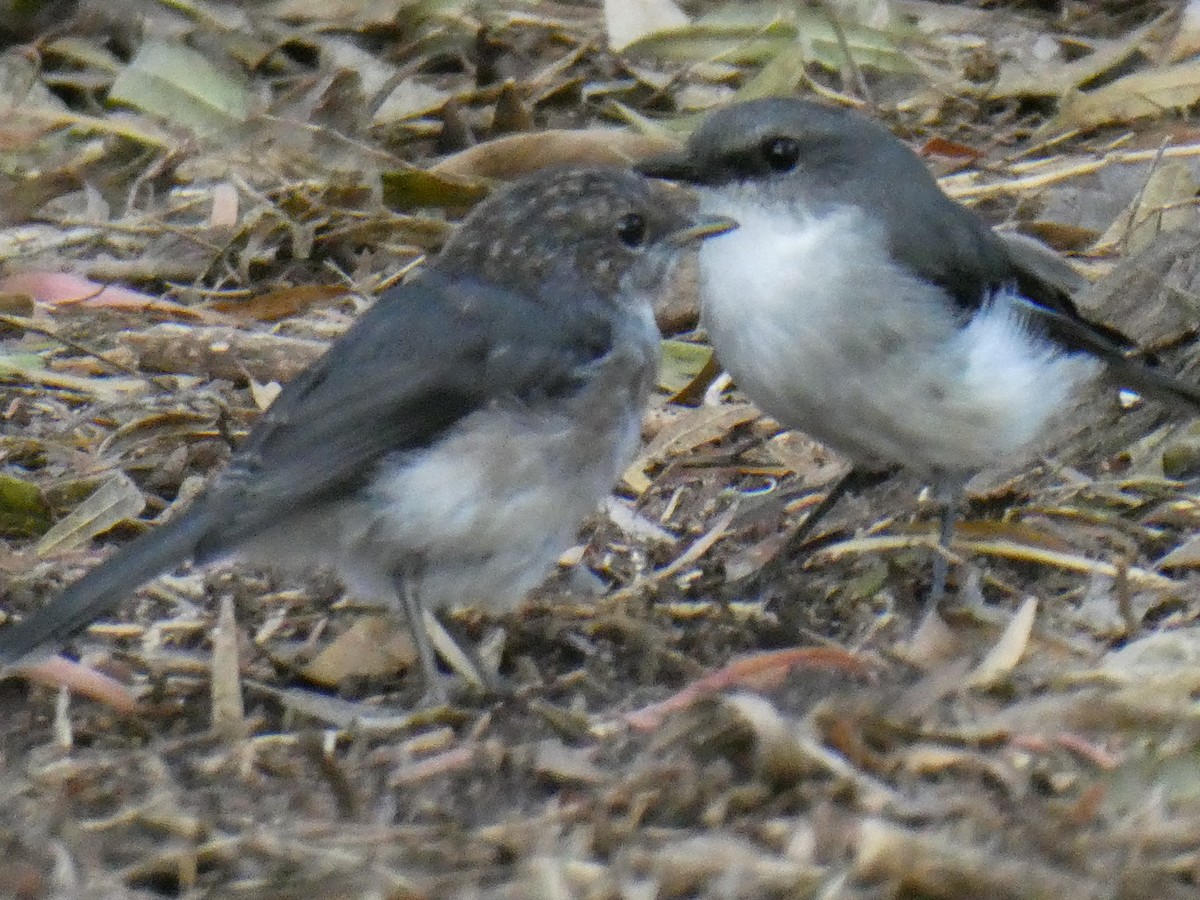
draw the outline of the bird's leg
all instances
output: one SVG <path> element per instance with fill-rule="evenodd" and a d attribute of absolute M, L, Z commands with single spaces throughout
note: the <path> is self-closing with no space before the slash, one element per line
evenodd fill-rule
<path fill-rule="evenodd" d="M 933 557 L 933 580 L 926 608 L 926 614 L 937 611 L 941 604 L 946 592 L 949 570 L 950 551 L 953 539 L 959 503 L 962 496 L 962 485 L 959 480 L 943 475 L 935 481 L 935 489 L 937 500 L 940 506 L 940 523 L 937 547 Z"/>
<path fill-rule="evenodd" d="M 418 589 L 420 564 L 411 564 L 394 574 L 393 578 L 406 622 L 416 647 L 425 685 L 425 689 L 420 702 L 420 706 L 437 706 L 447 704 L 448 696 L 446 686 L 438 670 L 436 655 L 426 627 L 423 607 L 419 597 Z"/>
<path fill-rule="evenodd" d="M 808 514 L 804 520 L 789 536 L 780 557 L 785 559 L 794 556 L 802 547 L 811 533 L 824 517 L 850 492 L 868 489 L 882 483 L 898 471 L 898 467 L 875 469 L 858 466 L 852 468 L 828 489 L 824 497 Z"/>

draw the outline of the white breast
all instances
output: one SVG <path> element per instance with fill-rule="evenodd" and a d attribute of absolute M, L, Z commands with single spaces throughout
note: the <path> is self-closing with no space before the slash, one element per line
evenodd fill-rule
<path fill-rule="evenodd" d="M 421 450 L 395 454 L 377 464 L 370 487 L 355 496 L 296 516 L 261 537 L 249 549 L 252 558 L 279 566 L 334 566 L 353 595 L 364 601 L 395 602 L 394 576 L 416 565 L 420 598 L 427 609 L 474 604 L 503 609 L 514 606 L 543 579 L 561 553 L 575 540 L 580 525 L 610 490 L 637 448 L 642 410 L 654 377 L 659 338 L 648 303 L 641 321 L 621 321 L 615 350 L 589 368 L 586 386 L 576 395 L 526 406 L 513 401 L 477 411 L 450 428 L 437 442 Z"/>
<path fill-rule="evenodd" d="M 788 426 L 803 430 L 856 458 L 899 462 L 923 472 L 967 472 L 995 466 L 1028 449 L 1082 383 L 1098 375 L 1100 364 L 1086 357 L 1061 353 L 1029 335 L 1020 306 L 1000 293 L 963 328 L 944 292 L 891 262 L 880 233 L 857 209 L 846 207 L 799 219 L 765 212 L 755 198 L 731 199 L 729 193 L 711 191 L 703 198 L 704 211 L 728 215 L 740 221 L 740 229 L 704 243 L 700 259 L 704 318 L 720 359 L 745 391 L 762 408 Z"/>

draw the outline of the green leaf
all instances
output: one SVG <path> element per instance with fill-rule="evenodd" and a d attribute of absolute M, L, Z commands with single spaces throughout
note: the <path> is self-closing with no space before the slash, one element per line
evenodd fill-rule
<path fill-rule="evenodd" d="M 707 363 L 713 352 L 708 346 L 684 341 L 667 339 L 662 341 L 662 352 L 658 378 L 659 386 L 673 394 L 679 392 L 692 383 Z"/>
<path fill-rule="evenodd" d="M 487 195 L 487 188 L 477 182 L 452 177 L 413 167 L 382 172 L 383 197 L 385 204 L 393 209 L 406 210 L 415 208 L 434 207 L 461 209 L 470 207 Z"/>
<path fill-rule="evenodd" d="M 109 100 L 128 105 L 199 133 L 209 133 L 231 129 L 246 122 L 250 112 L 253 96 L 244 73 L 220 69 L 199 52 L 185 45 L 147 40 L 126 68 L 117 76 L 109 93 Z"/>
<path fill-rule="evenodd" d="M 51 526 L 51 519 L 48 507 L 37 486 L 29 482 L 10 476 L 0 475 L 0 537 L 32 537 L 43 533 Z"/>

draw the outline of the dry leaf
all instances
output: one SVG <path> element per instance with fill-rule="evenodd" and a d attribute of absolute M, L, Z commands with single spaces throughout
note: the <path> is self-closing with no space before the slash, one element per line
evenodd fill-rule
<path fill-rule="evenodd" d="M 1026 650 L 1035 620 L 1038 604 L 1036 598 L 1028 597 L 1013 616 L 1000 638 L 968 678 L 968 686 L 978 688 L 989 687 L 1008 677 L 1019 662 Z"/>
<path fill-rule="evenodd" d="M 141 491 L 124 472 L 116 471 L 111 474 L 87 499 L 45 533 L 36 546 L 37 556 L 44 557 L 66 551 L 82 545 L 121 522 L 138 516 L 145 507 L 146 501 Z"/>
<path fill-rule="evenodd" d="M 213 309 L 243 319 L 273 322 L 297 315 L 317 304 L 338 299 L 351 293 L 346 287 L 335 285 L 297 285 L 275 288 L 253 295 L 248 299 L 222 300 L 213 304 Z"/>
<path fill-rule="evenodd" d="M 688 16 L 671 0 L 604 0 L 604 16 L 609 48 L 614 51 L 620 51 L 640 38 L 655 32 L 680 27 L 689 23 Z"/>
<path fill-rule="evenodd" d="M 1152 683 L 1165 683 L 1177 679 L 1179 672 L 1196 673 L 1200 668 L 1200 627 L 1190 626 L 1169 631 L 1152 633 L 1138 638 L 1106 654 L 1101 666 L 1105 675 L 1134 686 Z M 1190 690 L 1180 682 L 1180 690 Z"/>
<path fill-rule="evenodd" d="M 1178 160 L 1169 160 L 1154 168 L 1142 189 L 1126 209 L 1121 212 L 1091 249 L 1091 253 L 1102 254 L 1111 251 L 1122 244 L 1127 254 L 1141 253 L 1161 233 L 1185 226 L 1195 220 L 1194 203 L 1199 185 L 1188 164 Z"/>
<path fill-rule="evenodd" d="M 1168 61 L 1177 62 L 1193 56 L 1200 52 L 1200 0 L 1187 0 L 1179 16 L 1177 30 L 1170 43 L 1167 55 Z"/>
<path fill-rule="evenodd" d="M 749 403 L 725 403 L 687 410 L 664 428 L 642 452 L 636 461 L 628 467 L 622 477 L 625 483 L 638 494 L 644 492 L 651 484 L 645 474 L 648 469 L 673 455 L 684 453 L 702 445 L 725 437 L 733 428 L 757 418 L 761 414 Z"/>
<path fill-rule="evenodd" d="M 1163 569 L 1180 568 L 1187 568 L 1192 569 L 1200 567 L 1200 535 L 1194 535 L 1168 553 L 1158 561 L 1157 568 Z"/>
<path fill-rule="evenodd" d="M 677 143 L 667 139 L 639 134 L 624 129 L 593 128 L 581 130 L 548 130 L 530 134 L 509 135 L 477 145 L 447 158 L 432 167 L 431 172 L 467 178 L 511 179 L 552 166 L 625 165 L 654 154 L 677 148 Z"/>
<path fill-rule="evenodd" d="M 110 101 L 130 105 L 177 125 L 181 125 L 201 133 L 228 133 L 236 126 L 245 122 L 250 113 L 253 97 L 244 73 L 216 65 L 211 57 L 178 42 L 152 40 L 144 41 L 134 57 L 114 81 L 108 95 Z"/>
<path fill-rule="evenodd" d="M 1104 125 L 1131 122 L 1140 118 L 1161 116 L 1164 111 L 1185 109 L 1200 101 L 1200 59 L 1152 69 L 1136 71 L 1093 91 L 1068 93 L 1063 97 L 1058 113 L 1042 131 L 1050 133 L 1072 129 L 1091 129 Z"/>
<path fill-rule="evenodd" d="M 360 619 L 328 645 L 303 669 L 304 676 L 318 684 L 334 687 L 351 677 L 383 677 L 411 667 L 416 660 L 415 646 L 407 632 L 390 617 L 371 616 Z"/>

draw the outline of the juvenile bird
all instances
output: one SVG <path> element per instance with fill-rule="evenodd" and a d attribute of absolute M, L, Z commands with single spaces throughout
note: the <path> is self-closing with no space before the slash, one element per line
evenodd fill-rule
<path fill-rule="evenodd" d="M 1066 293 L 1047 283 L 1027 267 L 1031 254 L 1003 241 L 972 211 L 947 197 L 917 156 L 881 125 L 854 111 L 794 98 L 771 98 L 732 105 L 708 115 L 681 152 L 653 158 L 639 165 L 640 171 L 697 185 L 703 211 L 738 219 L 739 230 L 703 246 L 700 255 L 702 313 L 717 354 L 747 395 L 782 424 L 805 432 L 852 457 L 860 471 L 898 463 L 933 482 L 944 504 L 940 542 L 947 549 L 962 488 L 973 473 L 1012 461 L 1028 451 L 1084 386 L 1104 374 L 1122 386 L 1200 410 L 1200 392 L 1125 355 L 1132 348 L 1117 332 L 1084 320 Z M 941 601 L 948 575 L 945 553 L 936 555 L 931 604 Z"/>
<path fill-rule="evenodd" d="M 442 692 L 422 610 L 472 602 L 498 609 L 512 608 L 540 581 L 618 476 L 637 446 L 641 414 L 655 376 L 660 341 L 651 306 L 681 249 L 735 227 L 728 219 L 695 216 L 681 192 L 624 170 L 543 171 L 501 190 L 478 206 L 418 278 L 390 290 L 318 361 L 285 387 L 222 472 L 185 512 L 134 540 L 16 626 L 0 631 L 0 663 L 13 663 L 48 645 L 56 645 L 122 600 L 141 583 L 189 558 L 200 565 L 235 555 L 277 566 L 333 565 L 351 592 L 366 598 L 386 598 L 407 617 L 432 700 Z"/>

